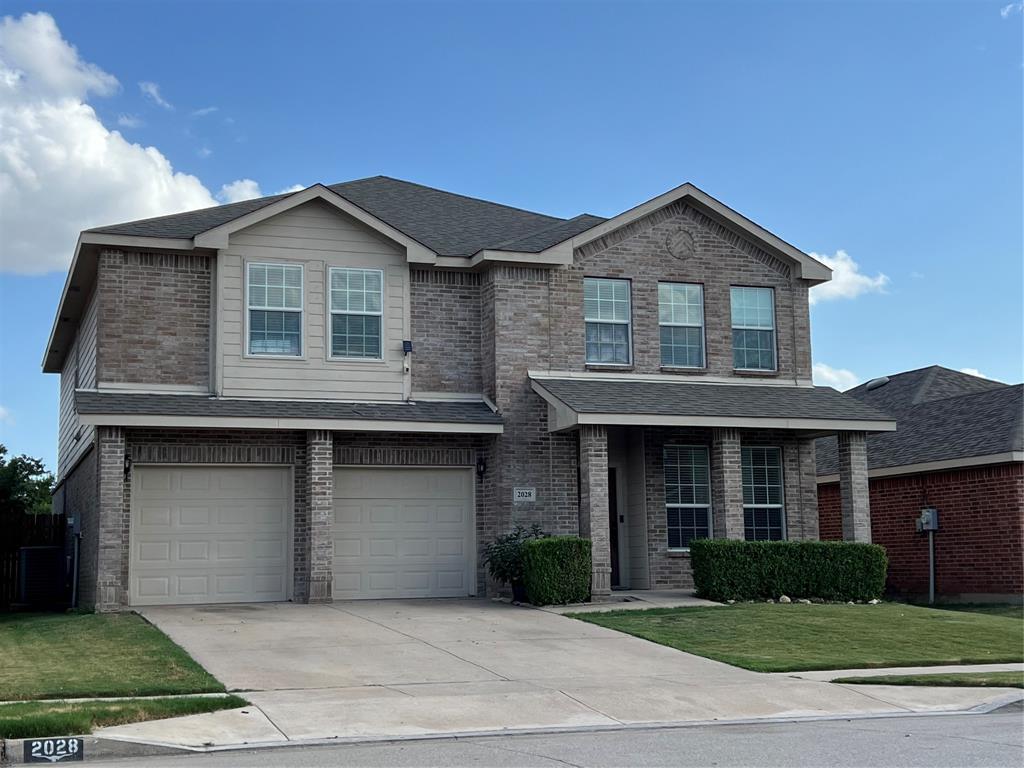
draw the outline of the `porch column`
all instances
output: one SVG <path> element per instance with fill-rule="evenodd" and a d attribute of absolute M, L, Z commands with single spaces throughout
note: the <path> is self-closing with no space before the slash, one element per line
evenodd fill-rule
<path fill-rule="evenodd" d="M 611 593 L 611 566 L 608 487 L 608 447 L 606 427 L 599 425 L 581 425 L 579 429 L 580 477 L 580 500 L 579 523 L 581 537 L 590 538 L 592 545 L 592 569 L 591 600 L 596 601 L 609 598 Z"/>
<path fill-rule="evenodd" d="M 743 505 L 741 463 L 741 443 L 739 430 L 734 428 L 713 428 L 712 435 L 710 463 L 712 499 L 713 538 L 743 539 L 745 535 Z"/>
<path fill-rule="evenodd" d="M 871 531 L 866 442 L 866 434 L 862 432 L 839 432 L 838 437 L 838 450 L 842 524 L 844 541 L 871 542 Z"/>
<path fill-rule="evenodd" d="M 97 467 L 97 511 L 96 526 L 98 537 L 96 571 L 95 610 L 99 612 L 119 611 L 128 606 L 129 514 L 125 491 L 127 483 L 125 469 L 126 440 L 124 427 L 115 426 L 99 426 L 96 433 Z"/>
<path fill-rule="evenodd" d="M 308 529 L 306 561 L 309 569 L 307 600 L 311 603 L 332 602 L 333 562 L 333 446 L 332 432 L 324 430 L 308 430 L 307 434 L 306 469 L 306 488 L 308 511 Z"/>

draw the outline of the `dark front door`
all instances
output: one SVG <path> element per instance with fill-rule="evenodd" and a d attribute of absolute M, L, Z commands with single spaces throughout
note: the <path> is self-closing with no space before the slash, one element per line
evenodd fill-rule
<path fill-rule="evenodd" d="M 620 586 L 618 532 L 618 508 L 617 475 L 616 468 L 609 469 L 608 488 L 609 530 L 611 571 L 611 584 L 612 588 Z"/>

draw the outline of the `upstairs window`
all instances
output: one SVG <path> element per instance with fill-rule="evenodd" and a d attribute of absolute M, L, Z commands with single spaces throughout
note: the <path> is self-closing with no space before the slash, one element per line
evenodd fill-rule
<path fill-rule="evenodd" d="M 667 544 L 669 549 L 688 549 L 692 540 L 711 538 L 710 478 L 708 448 L 699 446 L 665 446 L 663 453 L 666 510 Z"/>
<path fill-rule="evenodd" d="M 783 540 L 784 536 L 783 489 L 781 449 L 774 447 L 741 447 L 741 466 L 745 539 L 752 541 Z"/>
<path fill-rule="evenodd" d="M 732 287 L 731 292 L 731 311 L 734 361 L 734 369 L 741 370 L 774 371 L 776 367 L 776 347 L 774 313 L 774 296 L 772 288 Z"/>
<path fill-rule="evenodd" d="M 696 284 L 671 283 L 658 283 L 661 356 L 661 365 L 667 367 L 704 368 L 704 326 L 702 285 Z"/>
<path fill-rule="evenodd" d="M 302 356 L 303 299 L 303 268 L 299 265 L 290 265 L 259 263 L 248 263 L 247 268 L 248 349 L 249 355 Z"/>
<path fill-rule="evenodd" d="M 626 365 L 631 363 L 630 286 L 628 279 L 584 278 L 584 303 L 586 346 L 586 363 L 591 364 Z"/>
<path fill-rule="evenodd" d="M 332 358 L 365 359 L 382 359 L 382 340 L 383 272 L 377 269 L 331 268 L 329 272 L 331 337 L 330 352 Z"/>

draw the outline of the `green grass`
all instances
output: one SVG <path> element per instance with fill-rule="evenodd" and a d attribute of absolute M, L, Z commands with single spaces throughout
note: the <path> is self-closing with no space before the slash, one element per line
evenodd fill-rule
<path fill-rule="evenodd" d="M 220 697 L 194 697 L 78 702 L 26 702 L 0 705 L 0 738 L 41 738 L 51 736 L 89 735 L 94 728 L 202 713 L 247 706 L 248 702 L 237 696 L 231 695 Z"/>
<path fill-rule="evenodd" d="M 965 603 L 963 604 L 939 604 L 931 607 L 941 610 L 961 611 L 1013 618 L 1024 621 L 1024 604 L 974 603 Z"/>
<path fill-rule="evenodd" d="M 137 696 L 222 692 L 224 687 L 159 630 L 135 614 L 0 614 L 0 701 L 54 698 Z"/>
<path fill-rule="evenodd" d="M 955 664 L 1021 662 L 1024 658 L 1024 623 L 1012 618 L 970 612 L 940 610 L 890 603 L 876 605 L 816 604 L 758 604 L 713 607 L 679 608 L 575 614 L 575 618 L 644 638 L 667 646 L 756 671 L 769 672 Z"/>
<path fill-rule="evenodd" d="M 1016 671 L 981 672 L 909 675 L 886 675 L 871 677 L 852 677 L 835 679 L 831 682 L 839 683 L 877 685 L 949 686 L 960 687 L 1009 687 L 1024 688 L 1024 672 Z"/>

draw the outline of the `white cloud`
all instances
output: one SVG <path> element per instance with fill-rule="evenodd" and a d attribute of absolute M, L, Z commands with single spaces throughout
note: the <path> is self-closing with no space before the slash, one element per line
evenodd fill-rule
<path fill-rule="evenodd" d="M 277 194 L 289 194 L 300 191 L 306 188 L 306 187 L 300 184 L 294 184 L 279 191 Z"/>
<path fill-rule="evenodd" d="M 192 111 L 192 116 L 197 117 L 202 117 L 216 112 L 220 109 L 215 106 L 208 106 L 208 107 L 197 109 Z"/>
<path fill-rule="evenodd" d="M 971 367 L 965 367 L 958 370 L 962 373 L 994 381 L 999 381 L 999 380 L 985 374 L 980 371 L 979 369 Z"/>
<path fill-rule="evenodd" d="M 118 132 L 108 130 L 84 99 L 89 94 L 103 95 L 115 91 L 118 81 L 97 66 L 80 60 L 75 48 L 62 39 L 52 17 L 46 14 L 27 14 L 17 19 L 3 18 L 0 42 L 0 232 L 0 271 L 36 274 L 67 268 L 80 229 L 215 205 L 216 201 L 197 177 L 174 171 L 168 159 L 157 148 L 128 142 Z M 46 58 L 37 55 L 41 49 L 49 52 Z"/>
<path fill-rule="evenodd" d="M 852 388 L 861 382 L 861 378 L 849 369 L 835 368 L 823 363 L 814 363 L 812 369 L 814 384 L 829 386 L 842 391 Z"/>
<path fill-rule="evenodd" d="M 129 128 L 135 128 L 142 125 L 142 120 L 134 115 L 122 114 L 117 117 L 117 124 L 122 127 Z"/>
<path fill-rule="evenodd" d="M 153 102 L 167 110 L 172 110 L 173 106 L 162 97 L 158 83 L 148 81 L 143 81 L 139 83 L 139 88 L 144 95 L 150 98 Z"/>
<path fill-rule="evenodd" d="M 226 203 L 232 203 L 262 197 L 263 195 L 257 182 L 248 178 L 238 180 L 222 186 L 217 197 Z"/>
<path fill-rule="evenodd" d="M 860 266 L 843 250 L 837 250 L 833 256 L 811 253 L 810 256 L 824 263 L 833 270 L 832 280 L 811 288 L 809 300 L 812 305 L 818 302 L 836 299 L 847 299 L 854 298 L 864 293 L 876 293 L 884 291 L 890 280 L 885 274 L 880 273 L 872 277 L 860 272 Z"/>
<path fill-rule="evenodd" d="M 1015 14 L 1024 13 L 1024 2 L 1012 2 L 1000 8 L 1000 15 L 1004 20 Z"/>
<path fill-rule="evenodd" d="M 8 424 L 13 425 L 14 421 L 9 409 L 1 405 L 0 406 L 0 424 Z"/>
<path fill-rule="evenodd" d="M 205 159 L 209 157 L 213 154 L 213 150 L 208 147 L 204 146 L 197 151 L 197 154 L 200 158 Z"/>

